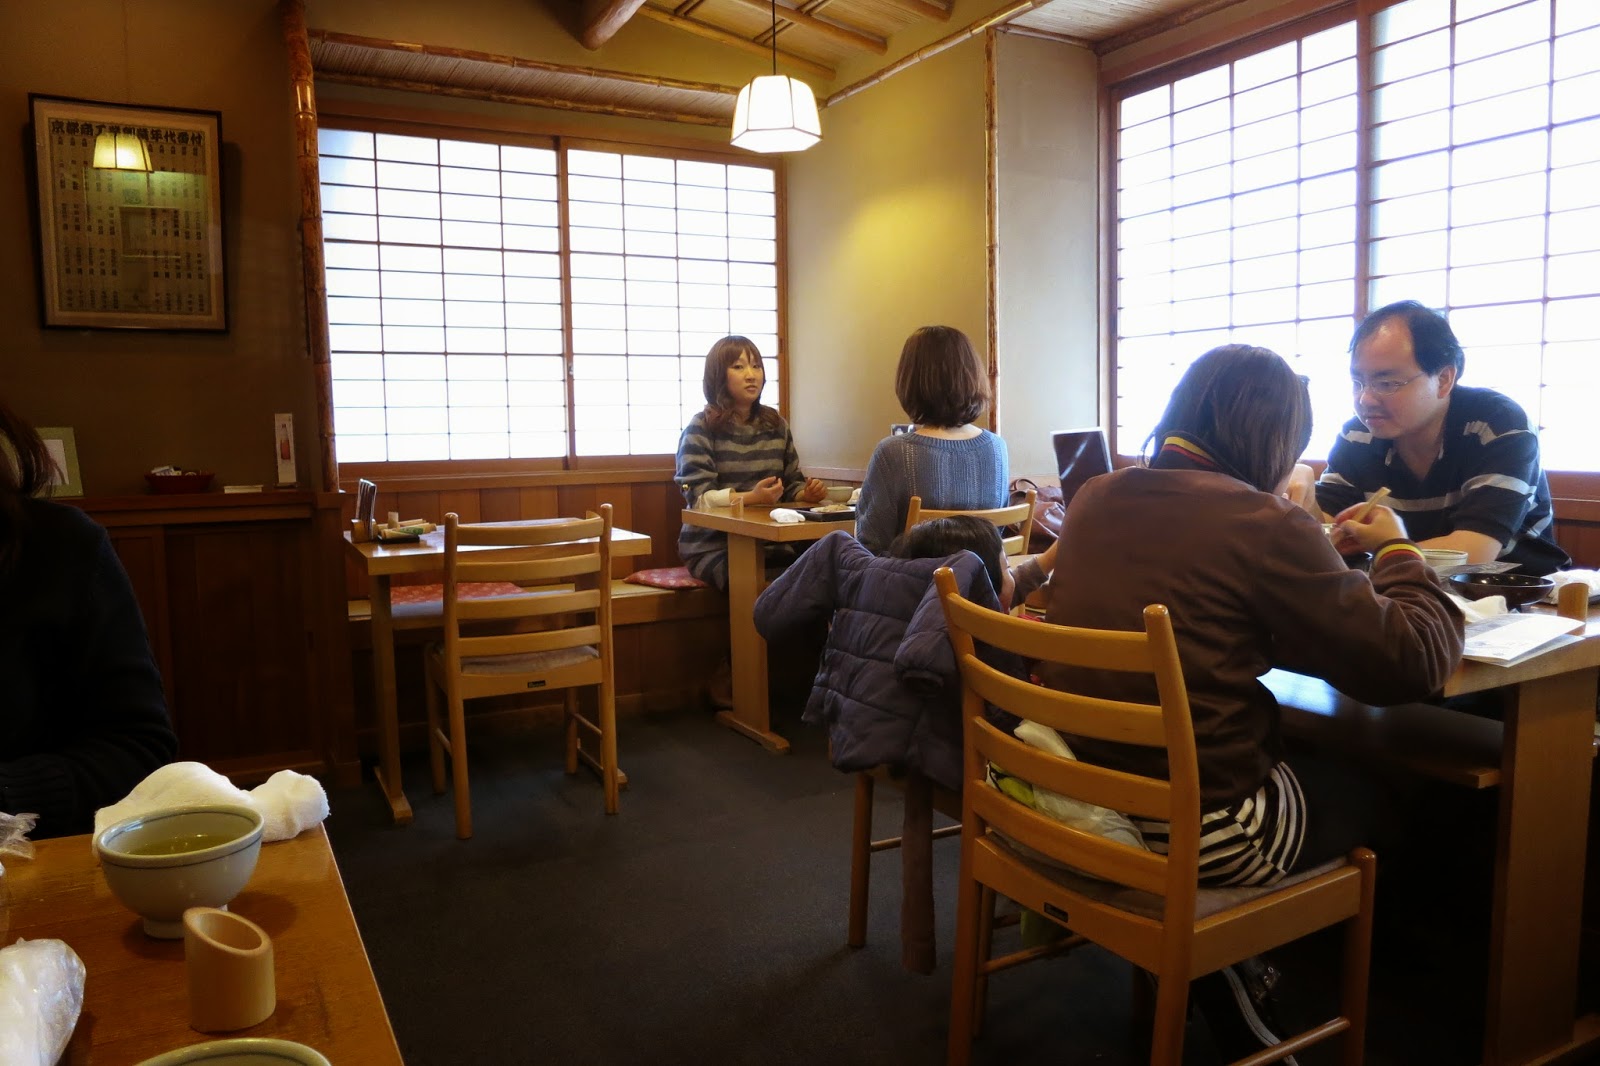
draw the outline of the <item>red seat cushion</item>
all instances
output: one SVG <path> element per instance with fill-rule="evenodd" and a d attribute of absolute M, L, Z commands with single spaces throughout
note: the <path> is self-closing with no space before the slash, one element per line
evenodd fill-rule
<path fill-rule="evenodd" d="M 667 589 L 699 588 L 708 587 L 707 583 L 692 576 L 685 566 L 650 569 L 637 571 L 627 576 L 624 580 L 630 583 Z"/>

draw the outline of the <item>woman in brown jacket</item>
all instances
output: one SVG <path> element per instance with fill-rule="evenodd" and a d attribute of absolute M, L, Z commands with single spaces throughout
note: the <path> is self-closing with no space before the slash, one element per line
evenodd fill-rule
<path fill-rule="evenodd" d="M 1075 626 L 1136 630 L 1145 605 L 1162 602 L 1171 612 L 1193 716 L 1202 793 L 1201 883 L 1265 885 L 1363 844 L 1366 828 L 1344 808 L 1342 789 L 1294 772 L 1284 760 L 1278 704 L 1258 678 L 1279 667 L 1323 678 L 1359 701 L 1376 704 L 1421 700 L 1439 691 L 1461 660 L 1463 619 L 1393 511 L 1378 505 L 1362 523 L 1347 522 L 1340 528 L 1374 556 L 1370 575 L 1348 568 L 1317 521 L 1283 495 L 1292 466 L 1310 439 L 1310 406 L 1306 386 L 1281 357 L 1265 349 L 1233 344 L 1206 352 L 1185 373 L 1146 446 L 1147 462 L 1089 481 L 1066 512 L 1046 621 Z M 1106 697 L 1154 701 L 1150 683 L 1107 671 L 1044 671 L 1045 684 L 1083 686 Z M 1079 758 L 1128 771 L 1166 773 L 1161 752 L 1068 736 Z M 1154 851 L 1165 847 L 1165 823 L 1138 825 Z"/>

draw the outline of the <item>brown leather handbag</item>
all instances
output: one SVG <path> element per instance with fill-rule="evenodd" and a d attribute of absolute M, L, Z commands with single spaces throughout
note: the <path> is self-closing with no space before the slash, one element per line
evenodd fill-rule
<path fill-rule="evenodd" d="M 1028 488 L 1035 491 L 1032 527 L 1029 539 L 1028 553 L 1035 554 L 1045 551 L 1059 536 L 1065 512 L 1065 504 L 1061 490 L 1054 486 L 1040 486 L 1031 479 L 1017 478 L 1010 483 L 1009 504 L 1015 504 L 1024 501 Z"/>

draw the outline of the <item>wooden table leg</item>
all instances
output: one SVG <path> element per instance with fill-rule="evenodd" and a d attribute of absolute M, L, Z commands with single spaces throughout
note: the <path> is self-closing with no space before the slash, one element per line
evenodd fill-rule
<path fill-rule="evenodd" d="M 765 555 L 763 543 L 757 538 L 728 534 L 729 623 L 734 710 L 717 712 L 717 721 L 757 741 L 776 754 L 789 751 L 788 740 L 770 731 L 767 681 L 767 652 L 765 643 L 757 631 L 753 620 L 754 602 L 765 586 Z"/>
<path fill-rule="evenodd" d="M 1587 825 L 1598 669 L 1587 669 L 1521 683 L 1506 717 L 1491 932 L 1484 1057 L 1485 1066 L 1507 1066 L 1562 1061 L 1597 1036 L 1596 1026 L 1586 1018 L 1575 1027 Z"/>
<path fill-rule="evenodd" d="M 385 575 L 372 575 L 370 580 L 371 626 L 374 710 L 379 731 L 380 759 L 375 775 L 390 807 L 395 825 L 408 825 L 413 819 L 413 813 L 402 787 L 390 578 Z"/>

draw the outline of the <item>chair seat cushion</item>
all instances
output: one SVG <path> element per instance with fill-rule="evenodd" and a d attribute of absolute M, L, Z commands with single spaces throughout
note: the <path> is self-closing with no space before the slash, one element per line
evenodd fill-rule
<path fill-rule="evenodd" d="M 1081 874 L 1035 857 L 1036 853 L 991 832 L 988 840 L 1020 862 L 1071 891 L 1120 910 L 1158 920 L 1164 915 L 1164 899 L 1158 895 Z M 1256 886 L 1200 887 L 1196 894 L 1196 921 L 1322 875 L 1347 865 L 1347 859 L 1340 857 L 1315 867 L 1293 873 L 1270 885 Z"/>
<path fill-rule="evenodd" d="M 463 674 L 479 675 L 537 673 L 580 664 L 598 659 L 600 653 L 594 646 L 583 646 L 528 654 L 463 658 L 461 664 Z"/>
<path fill-rule="evenodd" d="M 392 614 L 396 618 L 427 617 L 441 617 L 443 612 L 443 585 L 439 583 L 392 586 L 390 594 Z M 524 590 L 518 585 L 508 582 L 461 582 L 458 586 L 458 597 L 462 599 L 478 599 L 520 594 Z"/>
<path fill-rule="evenodd" d="M 692 576 L 685 566 L 678 567 L 647 569 L 637 571 L 627 576 L 624 581 L 629 583 L 667 589 L 701 588 L 708 587 L 707 583 Z"/>

